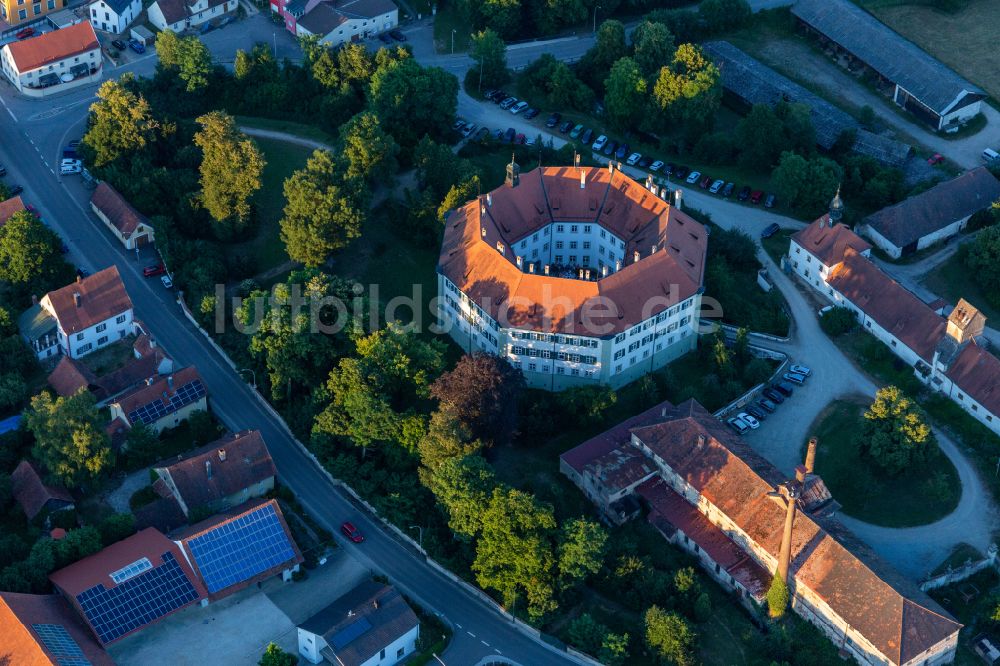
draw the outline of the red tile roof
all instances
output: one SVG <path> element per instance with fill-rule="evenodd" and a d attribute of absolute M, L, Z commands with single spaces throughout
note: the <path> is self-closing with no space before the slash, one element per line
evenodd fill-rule
<path fill-rule="evenodd" d="M 55 666 L 62 663 L 58 658 L 65 653 L 55 651 L 45 644 L 46 634 L 40 633 L 38 625 L 54 625 L 63 629 L 82 651 L 85 658 L 94 666 L 113 666 L 114 662 L 96 641 L 65 600 L 58 595 L 38 595 L 7 592 L 0 592 L 0 625 L 3 629 L 2 645 L 0 645 L 0 662 L 14 666 Z"/>
<path fill-rule="evenodd" d="M 162 476 L 168 476 L 177 490 L 183 503 L 190 509 L 226 498 L 264 480 L 276 476 L 276 469 L 269 452 L 259 431 L 253 430 L 228 435 L 203 447 L 187 458 L 160 469 Z M 206 462 L 211 464 L 211 477 L 207 475 Z"/>
<path fill-rule="evenodd" d="M 1000 359 L 974 341 L 972 341 L 962 349 L 958 356 L 946 373 L 947 377 L 953 381 L 956 386 L 993 414 L 1000 415 Z"/>
<path fill-rule="evenodd" d="M 127 312 L 133 307 L 120 276 L 117 266 L 112 266 L 101 271 L 56 290 L 50 292 L 43 298 L 48 302 L 65 334 L 77 333 L 117 315 Z M 80 305 L 76 306 L 75 295 L 80 295 Z M 78 25 L 89 25 L 89 21 Z"/>
<path fill-rule="evenodd" d="M 78 360 L 63 356 L 55 368 L 49 375 L 47 379 L 48 384 L 61 396 L 66 397 L 72 396 L 82 389 L 87 389 L 92 386 L 97 389 L 97 379 L 89 369 Z"/>
<path fill-rule="evenodd" d="M 648 425 L 661 421 L 664 417 L 663 410 L 673 411 L 673 406 L 669 401 L 665 401 L 616 425 L 608 430 L 563 453 L 559 458 L 579 473 L 589 464 L 600 457 L 620 447 L 629 441 L 631 429 L 636 427 Z"/>
<path fill-rule="evenodd" d="M 502 186 L 489 195 L 465 204 L 448 216 L 438 270 L 502 325 L 538 331 L 608 336 L 626 329 L 695 294 L 702 286 L 708 234 L 702 225 L 660 199 L 624 174 L 597 168 L 546 167 L 521 175 L 519 187 Z M 534 274 L 516 267 L 515 242 L 551 223 L 570 220 L 580 224 L 596 224 L 610 231 L 626 243 L 624 267 L 604 279 L 589 281 L 545 275 L 540 262 Z M 638 250 L 641 260 L 635 264 L 631 256 Z M 503 255 L 495 248 L 499 242 L 506 248 Z M 581 172 L 587 187 L 579 187 Z M 654 244 L 658 251 L 649 253 Z"/>
<path fill-rule="evenodd" d="M 871 248 L 870 244 L 852 231 L 849 227 L 843 224 L 837 224 L 831 227 L 828 213 L 792 235 L 792 240 L 815 257 L 825 266 L 835 265 L 842 260 L 847 249 L 852 248 L 859 253 L 863 253 Z"/>
<path fill-rule="evenodd" d="M 933 358 L 934 352 L 946 329 L 946 320 L 918 298 L 880 270 L 875 264 L 852 249 L 847 249 L 843 263 L 832 271 L 826 282 L 878 324 L 930 364 Z"/>
<path fill-rule="evenodd" d="M 73 498 L 65 488 L 47 485 L 43 481 L 39 472 L 31 462 L 25 460 L 20 463 L 11 476 L 11 485 L 12 495 L 21 506 L 29 520 L 33 520 L 46 506 L 50 502 L 54 503 L 51 508 L 61 508 L 74 503 Z"/>
<path fill-rule="evenodd" d="M 140 213 L 118 192 L 103 180 L 92 193 L 91 204 L 104 214 L 115 228 L 127 239 L 136 229 L 141 224 L 149 225 L 147 219 Z"/>
<path fill-rule="evenodd" d="M 792 548 L 792 571 L 797 585 L 804 585 L 823 600 L 852 627 L 894 663 L 904 664 L 929 648 L 953 636 L 962 626 L 912 583 L 895 572 L 835 521 L 822 522 L 800 511 L 795 519 Z M 785 476 L 693 400 L 679 406 L 670 421 L 633 430 L 633 434 L 659 458 L 777 561 L 786 510 L 768 495 Z"/>
<path fill-rule="evenodd" d="M 190 382 L 201 379 L 197 369 L 192 365 L 173 372 L 171 375 L 163 376 L 156 375 L 150 377 L 152 383 L 142 385 L 116 399 L 113 404 L 118 405 L 126 417 L 135 409 L 159 400 L 166 404 L 179 388 Z"/>
<path fill-rule="evenodd" d="M 0 202 L 0 225 L 4 224 L 17 212 L 27 210 L 20 196 L 16 196 Z"/>
<path fill-rule="evenodd" d="M 12 42 L 6 46 L 19 72 L 23 73 L 72 56 L 101 49 L 95 32 L 89 21 L 84 21 L 68 27 L 24 40 Z"/>

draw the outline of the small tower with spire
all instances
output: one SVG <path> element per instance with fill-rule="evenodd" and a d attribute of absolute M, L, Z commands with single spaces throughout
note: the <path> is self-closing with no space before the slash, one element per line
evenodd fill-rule
<path fill-rule="evenodd" d="M 836 193 L 829 206 L 829 219 L 831 228 L 840 222 L 843 215 L 844 205 L 840 195 L 840 188 L 839 184 Z"/>
<path fill-rule="evenodd" d="M 510 164 L 507 165 L 505 183 L 511 187 L 517 187 L 519 184 L 519 176 L 520 168 L 515 160 L 515 156 L 512 152 L 512 158 Z"/>

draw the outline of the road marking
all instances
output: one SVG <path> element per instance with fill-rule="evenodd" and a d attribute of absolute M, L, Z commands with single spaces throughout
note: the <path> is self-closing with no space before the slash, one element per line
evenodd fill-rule
<path fill-rule="evenodd" d="M 490 644 L 483 640 L 481 640 L 481 643 L 487 647 L 490 647 Z"/>
<path fill-rule="evenodd" d="M 456 626 L 460 629 L 462 629 L 463 628 L 461 624 L 456 623 Z"/>
<path fill-rule="evenodd" d="M 494 651 L 498 654 L 502 655 L 503 653 L 498 649 L 494 648 Z"/>
<path fill-rule="evenodd" d="M 476 638 L 475 634 L 469 631 L 467 631 L 467 634 L 474 638 Z"/>

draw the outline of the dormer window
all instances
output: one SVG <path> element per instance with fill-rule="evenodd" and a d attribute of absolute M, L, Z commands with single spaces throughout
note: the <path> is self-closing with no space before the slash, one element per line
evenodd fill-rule
<path fill-rule="evenodd" d="M 505 248 L 503 244 L 503 243 L 498 241 L 496 245 L 497 250 L 503 255 L 505 252 Z"/>

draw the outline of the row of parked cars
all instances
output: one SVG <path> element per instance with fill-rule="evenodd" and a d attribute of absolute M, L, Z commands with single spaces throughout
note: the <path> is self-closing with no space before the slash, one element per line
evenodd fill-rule
<path fill-rule="evenodd" d="M 727 420 L 727 424 L 740 434 L 759 428 L 761 422 L 770 414 L 774 413 L 781 404 L 793 394 L 795 386 L 803 386 L 813 371 L 808 367 L 801 364 L 793 364 L 782 376 L 782 381 L 776 382 L 762 391 L 761 398 L 745 407 L 745 410 Z"/>
<path fill-rule="evenodd" d="M 392 41 L 403 42 L 407 41 L 407 38 L 402 32 L 397 29 L 395 29 L 388 32 L 385 32 L 378 35 L 378 39 L 384 43 L 388 44 L 392 42 Z"/>
<path fill-rule="evenodd" d="M 136 39 L 132 38 L 127 43 L 120 39 L 116 39 L 112 41 L 112 46 L 120 52 L 125 51 L 127 48 L 133 51 L 137 54 L 141 54 L 145 53 L 146 49 L 144 44 Z"/>

